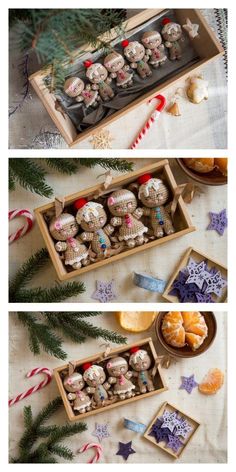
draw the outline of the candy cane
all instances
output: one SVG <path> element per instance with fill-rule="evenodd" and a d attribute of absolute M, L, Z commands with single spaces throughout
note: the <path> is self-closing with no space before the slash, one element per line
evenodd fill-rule
<path fill-rule="evenodd" d="M 13 220 L 16 217 L 22 216 L 26 218 L 26 220 L 25 224 L 16 231 L 13 233 L 9 235 L 9 244 L 18 239 L 31 230 L 32 226 L 33 226 L 34 218 L 33 214 L 28 210 L 22 209 L 14 209 L 16 210 L 9 211 L 8 216 L 9 221 Z"/>
<path fill-rule="evenodd" d="M 78 451 L 78 453 L 82 453 L 86 451 L 91 448 L 93 448 L 97 451 L 96 452 L 94 456 L 91 460 L 88 461 L 88 463 L 95 463 L 99 461 L 101 457 L 102 451 L 103 450 L 101 445 L 100 444 L 92 443 L 85 443 Z"/>
<path fill-rule="evenodd" d="M 40 367 L 32 370 L 27 373 L 26 377 L 29 378 L 40 373 L 46 374 L 46 378 L 38 384 L 33 387 L 30 388 L 26 391 L 22 393 L 11 399 L 8 403 L 9 407 L 30 395 L 43 388 L 49 383 L 50 383 L 52 379 L 53 373 L 50 369 L 44 367 Z"/>
<path fill-rule="evenodd" d="M 154 99 L 159 100 L 160 102 L 157 106 L 156 108 L 147 121 L 130 147 L 130 149 L 135 149 L 141 141 L 145 136 L 152 125 L 156 120 L 159 116 L 161 112 L 164 108 L 166 103 L 166 100 L 164 96 L 159 94 L 151 99 L 150 99 L 148 103 L 149 103 Z"/>

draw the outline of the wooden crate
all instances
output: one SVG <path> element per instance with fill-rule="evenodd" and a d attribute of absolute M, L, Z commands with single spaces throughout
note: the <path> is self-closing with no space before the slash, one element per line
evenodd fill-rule
<path fill-rule="evenodd" d="M 186 447 L 192 439 L 201 424 L 195 419 L 188 415 L 172 404 L 165 402 L 159 410 L 157 414 L 148 427 L 144 434 L 144 436 L 147 440 L 151 442 L 161 449 L 166 452 L 174 458 L 177 459 L 181 456 L 184 451 Z M 174 453 L 170 448 L 167 448 L 164 442 L 157 443 L 154 437 L 149 435 L 150 432 L 153 425 L 157 420 L 163 413 L 165 409 L 171 412 L 171 413 L 176 411 L 188 421 L 193 428 L 192 432 L 188 436 L 186 439 L 180 438 L 184 445 L 180 449 L 178 453 Z"/>
<path fill-rule="evenodd" d="M 140 400 L 168 390 L 168 389 L 163 378 L 161 369 L 159 365 L 157 367 L 157 372 L 155 378 L 156 389 L 154 391 L 138 395 L 138 396 L 123 400 L 119 400 L 115 403 L 101 407 L 82 414 L 76 414 L 73 410 L 64 388 L 61 376 L 62 372 L 69 369 L 67 364 L 54 369 L 54 375 L 60 394 L 62 398 L 67 415 L 70 421 L 77 421 L 83 418 L 93 415 L 115 408 L 119 406 L 126 405 L 132 402 Z M 108 360 L 112 356 L 121 354 L 129 351 L 132 347 L 137 346 L 148 350 L 148 351 L 153 358 L 152 368 L 154 366 L 157 358 L 157 354 L 151 338 L 147 338 L 137 342 L 114 349 L 103 360 Z M 103 353 L 100 352 L 84 359 L 73 362 L 76 368 L 88 362 L 95 363 L 101 360 Z"/>
<path fill-rule="evenodd" d="M 103 119 L 97 124 L 84 131 L 79 133 L 70 118 L 66 114 L 62 115 L 60 111 L 55 109 L 55 105 L 56 97 L 45 87 L 44 80 L 50 72 L 50 69 L 42 69 L 30 76 L 29 80 L 48 112 L 53 121 L 66 142 L 70 147 L 74 146 L 95 132 L 97 132 L 114 121 L 118 119 L 141 104 L 146 102 L 157 94 L 164 92 L 164 90 L 181 80 L 195 74 L 201 68 L 224 53 L 223 49 L 212 30 L 201 14 L 199 9 L 174 9 L 177 20 L 181 24 L 185 23 L 187 17 L 194 23 L 200 24 L 200 35 L 192 40 L 192 44 L 199 58 L 196 63 L 188 66 L 181 71 L 176 73 L 174 77 L 168 79 L 151 90 L 136 99 L 122 109 L 115 112 L 109 117 Z M 164 11 L 164 9 L 146 9 L 131 17 L 128 21 L 124 22 L 125 31 L 128 32 L 144 23 Z M 102 39 L 108 42 L 112 41 L 118 37 L 117 29 L 114 29 L 110 32 L 102 35 Z M 85 44 L 80 50 L 84 52 L 94 52 L 95 48 Z M 76 58 L 80 56 L 75 52 Z"/>
<path fill-rule="evenodd" d="M 175 270 L 171 276 L 162 295 L 165 299 L 169 301 L 174 303 L 178 303 L 179 301 L 178 297 L 174 295 L 170 295 L 169 293 L 171 290 L 174 281 L 178 275 L 180 270 L 184 268 L 187 264 L 190 257 L 192 257 L 196 262 L 200 262 L 205 259 L 209 268 L 216 267 L 221 273 L 223 278 L 227 279 L 227 267 L 226 267 L 207 255 L 194 248 L 190 247 L 185 253 L 178 264 Z M 222 303 L 227 301 L 227 285 L 223 290 L 221 297 L 219 297 L 212 295 L 214 302 Z"/>
<path fill-rule="evenodd" d="M 141 246 L 126 250 L 118 254 L 91 264 L 82 268 L 68 272 L 64 264 L 54 246 L 54 241 L 49 232 L 47 224 L 44 217 L 45 213 L 54 208 L 54 202 L 49 203 L 34 210 L 36 219 L 53 263 L 59 280 L 67 280 L 110 263 L 140 252 L 146 249 L 152 248 L 184 235 L 195 230 L 195 228 L 192 224 L 187 211 L 186 206 L 181 196 L 180 197 L 174 219 L 174 224 L 176 232 L 170 235 L 149 242 Z M 123 185 L 127 185 L 132 182 L 137 181 L 138 177 L 146 173 L 151 173 L 155 176 L 160 174 L 169 187 L 170 191 L 173 195 L 177 185 L 170 167 L 167 159 L 165 159 L 143 167 L 136 171 L 115 178 L 110 186 L 111 191 L 118 186 Z M 91 197 L 98 189 L 99 185 L 95 186 L 65 197 L 65 207 L 72 204 L 76 199 L 83 197 Z"/>

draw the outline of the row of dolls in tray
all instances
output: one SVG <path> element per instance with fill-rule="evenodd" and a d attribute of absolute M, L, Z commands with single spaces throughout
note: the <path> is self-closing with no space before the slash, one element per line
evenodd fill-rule
<path fill-rule="evenodd" d="M 130 351 L 128 360 L 120 356 L 110 358 L 103 367 L 99 363 L 95 364 L 87 363 L 82 366 L 81 370 L 83 373 L 75 371 L 71 374 L 66 375 L 63 381 L 63 384 L 66 391 L 68 400 L 72 403 L 74 410 L 79 413 L 84 413 L 94 408 L 98 408 L 104 406 L 110 402 L 120 401 L 154 390 L 153 379 L 153 374 L 150 369 L 152 362 L 151 358 L 146 350 L 135 347 Z M 136 379 L 135 384 L 131 380 L 132 378 Z"/>
<path fill-rule="evenodd" d="M 121 88 L 127 88 L 133 84 L 133 77 L 134 73 L 132 69 L 136 70 L 137 74 L 143 79 L 152 75 L 152 71 L 151 67 L 156 68 L 163 64 L 167 61 L 167 57 L 165 47 L 169 49 L 169 56 L 170 60 L 177 60 L 181 59 L 181 43 L 184 39 L 181 26 L 167 18 L 163 19 L 163 27 L 160 34 L 158 31 L 146 31 L 141 38 L 141 42 L 124 40 L 122 43 L 125 58 L 119 52 L 114 50 L 105 57 L 103 63 L 94 63 L 88 60 L 83 63 L 86 68 L 86 76 L 90 83 L 85 86 L 84 81 L 78 77 L 71 77 L 67 79 L 64 85 L 64 92 L 78 102 L 83 102 L 86 107 L 96 107 L 100 100 L 107 101 L 114 97 L 114 91 L 111 85 L 112 79 L 116 79 L 116 85 Z M 125 64 L 125 59 L 129 62 L 129 65 Z M 164 38 L 165 44 L 161 43 Z"/>
<path fill-rule="evenodd" d="M 116 190 L 109 195 L 107 199 L 107 206 L 112 218 L 107 225 L 107 215 L 102 204 L 82 198 L 76 201 L 74 205 L 77 211 L 76 216 L 64 211 L 58 217 L 54 216 L 49 223 L 49 230 L 52 237 L 56 240 L 55 247 L 56 251 L 64 254 L 64 261 L 65 265 L 70 266 L 74 269 L 79 269 L 82 265 L 85 266 L 91 262 L 90 253 L 92 251 L 96 260 L 107 257 L 111 254 L 112 243 L 111 236 L 115 235 L 114 240 L 117 240 L 121 248 L 131 248 L 144 244 L 146 233 L 151 232 L 153 238 L 160 238 L 175 232 L 171 217 L 165 206 L 169 197 L 169 192 L 167 187 L 161 179 L 152 177 L 151 174 L 145 174 L 138 178 L 138 198 L 143 205 L 142 207 L 138 207 L 138 202 L 136 196 L 131 190 L 123 188 Z M 149 222 L 148 227 L 140 220 L 142 216 L 147 217 Z M 78 235 L 80 226 L 83 232 Z"/>

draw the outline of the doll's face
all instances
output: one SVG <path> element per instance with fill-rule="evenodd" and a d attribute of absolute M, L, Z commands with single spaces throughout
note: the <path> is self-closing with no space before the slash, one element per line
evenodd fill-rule
<path fill-rule="evenodd" d="M 73 215 L 65 213 L 62 213 L 58 218 L 54 217 L 51 222 L 49 226 L 49 230 L 54 239 L 60 241 L 65 241 L 69 238 L 73 237 L 78 233 L 79 227 Z"/>
<path fill-rule="evenodd" d="M 97 84 L 101 82 L 106 80 L 108 76 L 108 73 L 106 69 L 103 65 L 99 63 L 94 63 L 96 64 L 93 64 L 87 69 L 86 74 L 87 77 L 92 83 Z"/>
<path fill-rule="evenodd" d="M 83 377 L 86 383 L 91 387 L 96 387 L 103 384 L 105 382 L 106 378 L 105 372 L 104 371 L 102 367 L 98 366 L 92 366 L 86 370 Z"/>
<path fill-rule="evenodd" d="M 108 362 L 106 366 L 108 371 L 109 375 L 116 378 L 126 374 L 128 370 L 128 364 L 126 360 L 120 357 L 116 357 L 118 358 L 112 359 Z"/>
<path fill-rule="evenodd" d="M 110 211 L 112 215 L 117 216 L 123 216 L 129 213 L 133 213 L 137 207 L 137 201 L 135 196 L 131 191 L 127 190 L 123 189 L 125 190 L 120 190 L 116 192 L 113 192 L 111 196 L 108 199 L 108 206 Z"/>
<path fill-rule="evenodd" d="M 106 223 L 107 219 L 107 216 L 103 208 L 99 207 L 97 209 L 97 214 L 91 212 L 89 217 L 89 221 L 84 220 L 86 219 L 81 220 L 81 226 L 84 231 L 94 232 L 102 228 L 103 228 Z"/>
<path fill-rule="evenodd" d="M 125 63 L 124 59 L 121 54 L 114 52 L 116 53 L 112 53 L 107 56 L 106 57 L 104 61 L 104 65 L 109 72 L 116 72 L 123 68 L 123 67 Z"/>
<path fill-rule="evenodd" d="M 155 208 L 156 206 L 163 205 L 168 201 L 169 194 L 168 189 L 162 181 L 156 188 L 151 187 L 148 187 L 148 183 L 141 186 L 139 194 L 139 197 L 144 206 L 148 207 L 149 208 Z"/>
<path fill-rule="evenodd" d="M 68 96 L 72 97 L 76 97 L 81 94 L 81 93 L 84 89 L 85 86 L 83 81 L 80 78 L 76 77 L 72 77 L 68 79 L 67 79 L 64 85 L 64 91 Z"/>
<path fill-rule="evenodd" d="M 136 41 L 132 41 L 134 42 L 130 42 L 124 49 L 124 54 L 127 59 L 131 62 L 137 62 L 141 60 L 142 60 L 145 55 L 145 50 L 144 46 Z"/>
<path fill-rule="evenodd" d="M 159 46 L 162 42 L 162 40 L 161 36 L 159 32 L 152 31 L 150 32 L 145 32 L 141 40 L 145 48 L 150 49 L 154 49 Z"/>
<path fill-rule="evenodd" d="M 145 371 L 149 369 L 151 365 L 151 361 L 150 357 L 146 351 L 140 350 L 137 354 L 131 355 L 130 360 L 130 364 L 133 369 L 138 372 Z"/>
<path fill-rule="evenodd" d="M 71 375 L 68 375 L 64 380 L 64 388 L 69 392 L 73 393 L 75 392 L 83 389 L 85 385 L 85 383 L 81 374 L 76 372 Z"/>
<path fill-rule="evenodd" d="M 172 22 L 164 26 L 161 33 L 165 41 L 173 42 L 178 40 L 181 38 L 182 34 L 182 30 L 180 25 L 176 23 Z"/>

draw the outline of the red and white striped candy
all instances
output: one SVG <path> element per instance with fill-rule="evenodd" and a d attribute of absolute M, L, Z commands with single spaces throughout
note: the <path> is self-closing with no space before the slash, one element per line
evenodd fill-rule
<path fill-rule="evenodd" d="M 23 226 L 13 233 L 9 235 L 9 244 L 10 244 L 21 237 L 29 231 L 30 231 L 33 225 L 34 220 L 34 216 L 33 215 L 29 210 L 21 209 L 14 209 L 16 210 L 9 211 L 8 216 L 9 221 L 10 221 L 17 217 L 22 216 L 26 218 L 26 222 L 25 222 L 24 226 Z"/>
<path fill-rule="evenodd" d="M 99 461 L 101 457 L 102 453 L 102 446 L 99 444 L 95 443 L 91 442 L 93 443 L 87 443 L 82 446 L 78 451 L 78 453 L 82 453 L 88 450 L 89 449 L 93 448 L 97 451 L 96 452 L 94 456 L 91 460 L 88 461 L 88 463 L 95 463 Z"/>
<path fill-rule="evenodd" d="M 44 367 L 40 367 L 32 370 L 27 373 L 26 377 L 29 378 L 33 376 L 41 373 L 46 375 L 46 378 L 38 384 L 33 387 L 30 388 L 24 392 L 18 395 L 11 399 L 8 403 L 9 407 L 30 395 L 43 388 L 49 383 L 50 383 L 52 379 L 53 373 L 50 369 Z"/>
<path fill-rule="evenodd" d="M 159 94 L 148 102 L 150 104 L 151 100 L 156 99 L 160 101 L 156 108 L 147 121 L 130 147 L 130 149 L 136 149 L 139 144 L 143 138 L 147 133 L 152 125 L 156 120 L 159 116 L 161 112 L 164 108 L 166 103 L 166 101 L 165 97 Z"/>

